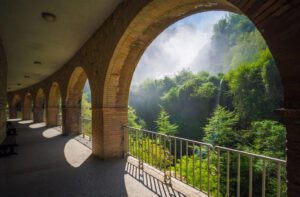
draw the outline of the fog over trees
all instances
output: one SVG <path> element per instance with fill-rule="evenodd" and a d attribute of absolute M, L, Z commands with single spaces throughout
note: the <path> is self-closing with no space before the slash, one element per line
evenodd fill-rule
<path fill-rule="evenodd" d="M 176 127 L 176 131 L 170 132 L 182 137 L 203 141 L 232 148 L 248 149 L 259 153 L 272 148 L 276 139 L 278 150 L 272 153 L 284 159 L 284 137 L 285 129 L 278 118 L 274 113 L 275 109 L 279 108 L 282 101 L 282 90 L 280 78 L 275 62 L 264 40 L 251 21 L 241 15 L 222 12 L 222 16 L 211 25 L 212 32 L 205 45 L 200 46 L 198 53 L 205 51 L 204 55 L 196 55 L 191 64 L 192 66 L 170 75 L 166 74 L 163 78 L 156 78 L 148 79 L 138 84 L 132 85 L 129 100 L 129 104 L 134 111 L 130 115 L 130 120 L 135 120 L 136 123 L 142 122 L 145 129 L 166 133 L 165 128 L 161 128 L 157 121 L 162 119 L 162 113 L 170 124 Z M 262 130 L 266 131 L 265 138 L 270 135 L 269 145 L 264 145 L 265 150 L 261 149 L 256 138 L 261 135 Z M 175 24 L 161 34 L 170 31 L 179 31 L 174 29 L 179 28 L 180 24 Z M 180 45 L 181 49 L 185 55 L 185 45 Z M 173 62 L 175 69 L 177 63 Z M 129 125 L 134 123 L 129 120 Z M 192 69 L 198 65 L 198 69 Z M 187 24 L 180 22 L 183 26 Z M 201 61 L 197 60 L 201 57 Z"/>

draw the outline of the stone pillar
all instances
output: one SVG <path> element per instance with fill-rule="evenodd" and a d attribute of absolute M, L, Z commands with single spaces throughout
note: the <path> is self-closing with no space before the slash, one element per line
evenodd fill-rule
<path fill-rule="evenodd" d="M 287 186 L 288 190 L 286 195 L 290 197 L 299 196 L 300 192 L 300 109 L 278 109 L 277 112 L 282 118 L 283 119 L 286 126 L 286 144 L 287 166 L 287 181 L 288 179 Z"/>
<path fill-rule="evenodd" d="M 39 123 L 44 121 L 44 111 L 43 107 L 35 107 L 34 110 L 34 121 L 35 123 Z"/>
<path fill-rule="evenodd" d="M 32 108 L 30 107 L 23 107 L 23 113 L 22 117 L 23 115 L 23 120 L 30 120 L 31 118 L 31 114 Z"/>
<path fill-rule="evenodd" d="M 124 135 L 124 131 L 123 126 L 127 124 L 128 119 L 127 118 L 127 107 L 118 107 L 100 108 L 92 107 L 92 130 L 93 128 L 92 137 L 92 146 L 93 154 L 98 157 L 102 159 L 122 158 L 127 149 L 125 140 Z"/>
<path fill-rule="evenodd" d="M 17 108 L 15 107 L 10 107 L 9 110 L 9 117 L 12 119 L 16 119 L 17 117 Z"/>
<path fill-rule="evenodd" d="M 57 126 L 58 124 L 58 113 L 59 111 L 58 106 L 53 106 L 55 107 L 48 107 L 47 110 L 47 126 Z"/>
<path fill-rule="evenodd" d="M 4 49 L 3 45 L 2 47 L 2 41 L 0 37 L 0 144 L 5 139 L 6 135 L 6 113 L 7 95 L 7 66 L 6 55 Z"/>
<path fill-rule="evenodd" d="M 0 95 L 0 145 L 5 138 L 6 136 L 6 117 L 7 119 L 6 114 L 6 98 L 2 97 L 1 96 L 1 95 L 5 95 L 3 93 L 1 94 Z M 1 85 L 0 83 L 0 87 L 2 87 Z M 5 90 L 7 89 L 2 88 Z"/>
<path fill-rule="evenodd" d="M 81 133 L 81 106 L 71 106 L 69 107 L 63 107 L 63 134 L 66 135 L 76 135 Z"/>

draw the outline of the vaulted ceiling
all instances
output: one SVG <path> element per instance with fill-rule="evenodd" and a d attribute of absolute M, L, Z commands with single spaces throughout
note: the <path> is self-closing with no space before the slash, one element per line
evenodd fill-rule
<path fill-rule="evenodd" d="M 67 62 L 90 37 L 112 12 L 121 1 L 121 0 L 55 0 L 2 0 L 0 3 L 0 33 L 7 57 L 8 65 L 8 91 L 16 90 L 27 87 L 44 79 L 56 71 Z M 53 16 L 48 16 L 48 20 L 42 17 L 43 12 L 53 14 L 56 19 L 53 22 Z"/>

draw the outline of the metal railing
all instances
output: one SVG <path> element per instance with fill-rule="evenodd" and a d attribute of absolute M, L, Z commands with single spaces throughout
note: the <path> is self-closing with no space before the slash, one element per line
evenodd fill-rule
<path fill-rule="evenodd" d="M 143 164 L 146 163 L 156 168 L 164 173 L 164 181 L 168 184 L 172 185 L 172 178 L 179 180 L 205 193 L 210 196 L 286 196 L 285 169 L 286 161 L 266 156 L 246 152 L 219 146 L 214 146 L 210 144 L 201 142 L 178 137 L 165 135 L 160 133 L 125 126 L 125 137 L 127 138 L 128 154 L 138 159 L 139 163 L 139 169 L 143 171 Z"/>
<path fill-rule="evenodd" d="M 18 119 L 22 119 L 22 111 L 17 111 L 17 117 Z"/>
<path fill-rule="evenodd" d="M 82 117 L 81 120 L 81 133 L 83 138 L 88 138 L 89 141 L 93 140 L 92 139 L 92 121 L 91 119 Z"/>
<path fill-rule="evenodd" d="M 61 127 L 62 125 L 62 115 L 63 114 L 59 113 L 57 115 L 57 125 Z"/>
<path fill-rule="evenodd" d="M 62 131 L 62 113 L 61 112 L 57 114 L 57 124 L 59 131 L 63 132 Z"/>

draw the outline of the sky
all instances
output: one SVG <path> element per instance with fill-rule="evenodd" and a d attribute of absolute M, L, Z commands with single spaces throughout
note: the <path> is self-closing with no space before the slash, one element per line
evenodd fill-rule
<path fill-rule="evenodd" d="M 180 20 L 170 26 L 161 33 L 155 39 L 148 47 L 142 56 L 134 73 L 132 84 L 136 85 L 148 79 L 160 79 L 167 75 L 171 76 L 184 69 L 188 69 L 194 72 L 196 72 L 209 69 L 207 60 L 207 56 L 210 44 L 213 29 L 213 25 L 226 16 L 229 12 L 217 11 L 211 11 L 195 14 Z"/>

